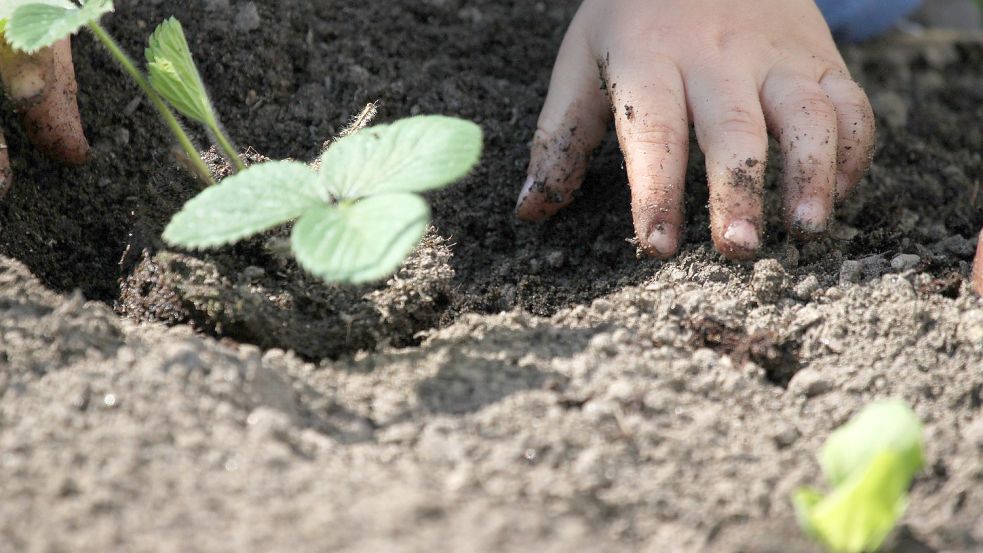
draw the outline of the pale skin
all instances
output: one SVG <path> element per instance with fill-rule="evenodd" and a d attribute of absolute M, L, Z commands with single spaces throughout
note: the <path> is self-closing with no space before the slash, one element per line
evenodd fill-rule
<path fill-rule="evenodd" d="M 786 224 L 801 236 L 824 232 L 837 202 L 844 199 L 868 170 L 874 137 L 874 121 L 867 97 L 850 76 L 822 18 L 811 0 L 756 0 L 752 2 L 723 2 L 719 0 L 585 0 L 561 47 L 548 96 L 536 132 L 527 182 L 517 204 L 517 216 L 530 222 L 545 219 L 569 204 L 582 180 L 590 152 L 600 143 L 613 116 L 626 161 L 632 193 L 632 212 L 640 248 L 652 257 L 669 258 L 678 252 L 682 235 L 684 184 L 691 123 L 707 159 L 713 239 L 718 251 L 733 259 L 752 259 L 760 247 L 762 228 L 761 200 L 768 132 L 781 141 L 786 168 L 784 198 Z M 0 77 L 34 144 L 52 157 L 69 164 L 83 164 L 89 155 L 76 100 L 77 87 L 68 40 L 32 56 L 14 53 L 0 44 Z M 13 182 L 7 146 L 0 128 L 0 198 Z M 983 295 L 983 239 L 974 266 L 974 287 Z M 599 85 L 599 73 L 607 84 L 605 92 Z"/>
<path fill-rule="evenodd" d="M 6 93 L 20 113 L 26 133 L 34 145 L 53 158 L 68 164 L 78 165 L 86 161 L 89 154 L 89 146 L 84 135 L 76 99 L 77 88 L 69 40 L 64 40 L 31 56 L 13 51 L 0 41 L 0 77 Z M 9 153 L 2 129 L 0 129 L 0 198 L 11 187 L 13 180 Z"/>
<path fill-rule="evenodd" d="M 869 169 L 875 141 L 875 119 L 865 92 L 851 77 L 814 0 L 755 0 L 741 3 L 716 0 L 584 0 L 563 41 L 533 142 L 528 176 L 517 201 L 516 216 L 525 221 L 543 221 L 571 203 L 583 180 L 589 156 L 604 137 L 613 118 L 624 157 L 631 191 L 631 210 L 639 248 L 651 257 L 672 258 L 680 249 L 685 219 L 683 211 L 690 125 L 706 158 L 712 240 L 718 252 L 734 260 L 754 259 L 762 244 L 763 225 L 762 200 L 769 134 L 780 142 L 784 164 L 783 204 L 786 226 L 796 235 L 807 238 L 825 232 L 838 202 L 844 201 Z M 975 288 L 983 294 L 983 244 L 976 259 Z"/>

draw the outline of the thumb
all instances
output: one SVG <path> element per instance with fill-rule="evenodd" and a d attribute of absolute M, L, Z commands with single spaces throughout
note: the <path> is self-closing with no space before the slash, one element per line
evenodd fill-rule
<path fill-rule="evenodd" d="M 0 46 L 0 73 L 4 86 L 22 117 L 27 135 L 37 147 L 52 157 L 69 164 L 81 164 L 88 158 L 89 146 L 83 131 L 76 98 L 77 88 L 69 40 L 65 39 L 32 55 L 16 52 L 4 44 Z"/>

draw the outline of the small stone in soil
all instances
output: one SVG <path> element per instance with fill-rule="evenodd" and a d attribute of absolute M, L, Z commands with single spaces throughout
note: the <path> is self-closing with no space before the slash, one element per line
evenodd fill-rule
<path fill-rule="evenodd" d="M 799 431 L 793 425 L 786 423 L 780 423 L 773 431 L 772 438 L 778 448 L 786 448 L 794 444 L 799 439 L 800 435 Z"/>
<path fill-rule="evenodd" d="M 796 285 L 793 291 L 797 298 L 804 301 L 810 301 L 818 290 L 820 289 L 820 284 L 818 278 L 814 275 L 809 275 Z"/>
<path fill-rule="evenodd" d="M 234 23 L 236 30 L 243 32 L 250 32 L 259 29 L 261 23 L 261 19 L 255 2 L 250 1 L 241 6 L 235 16 Z"/>
<path fill-rule="evenodd" d="M 565 259 L 563 251 L 556 250 L 551 252 L 547 254 L 546 259 L 547 264 L 552 268 L 556 269 L 560 268 L 564 265 Z"/>
<path fill-rule="evenodd" d="M 862 258 L 860 261 L 863 267 L 862 278 L 869 279 L 874 279 L 879 277 L 886 272 L 889 264 L 882 255 L 878 254 Z"/>
<path fill-rule="evenodd" d="M 757 262 L 755 265 L 751 285 L 752 289 L 760 302 L 772 302 L 778 299 L 785 287 L 785 283 L 787 275 L 781 264 L 776 259 L 766 259 Z"/>
<path fill-rule="evenodd" d="M 823 394 L 831 389 L 832 385 L 823 374 L 816 370 L 812 369 L 803 369 L 794 375 L 789 384 L 789 389 L 793 394 L 808 397 L 814 397 Z"/>
<path fill-rule="evenodd" d="M 892 259 L 891 266 L 895 271 L 906 271 L 915 268 L 920 263 L 921 259 L 918 255 L 910 254 L 899 254 Z"/>
<path fill-rule="evenodd" d="M 975 251 L 975 247 L 972 241 L 967 239 L 960 235 L 952 235 L 940 241 L 937 245 L 944 251 L 962 257 L 967 258 L 971 257 Z"/>
<path fill-rule="evenodd" d="M 861 262 L 854 260 L 847 260 L 842 263 L 839 277 L 841 286 L 842 285 L 858 283 L 861 278 L 863 267 Z"/>

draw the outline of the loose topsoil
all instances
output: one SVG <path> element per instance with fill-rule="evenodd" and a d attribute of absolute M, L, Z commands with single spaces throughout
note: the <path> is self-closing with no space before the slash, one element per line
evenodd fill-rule
<path fill-rule="evenodd" d="M 434 228 L 421 247 L 389 282 L 358 288 L 327 286 L 303 274 L 281 250 L 285 229 L 209 254 L 167 250 L 158 238 L 165 222 L 200 186 L 173 164 L 168 137 L 145 102 L 88 35 L 74 42 L 81 106 L 95 158 L 83 169 L 63 168 L 31 153 L 4 99 L 0 106 L 18 180 L 0 206 L 0 552 L 41 551 L 724 551 L 814 551 L 796 528 L 788 496 L 800 484 L 822 484 L 814 454 L 829 432 L 874 398 L 903 397 L 925 421 L 929 464 L 914 486 L 909 513 L 888 547 L 894 551 L 983 551 L 983 302 L 971 294 L 966 280 L 983 214 L 983 40 L 977 36 L 900 37 L 844 51 L 877 110 L 881 139 L 871 175 L 841 211 L 829 237 L 805 244 L 788 237 L 778 221 L 777 159 L 769 176 L 769 227 L 762 262 L 741 265 L 725 261 L 710 247 L 700 155 L 691 161 L 686 248 L 669 262 L 636 259 L 622 159 L 612 139 L 597 153 L 577 204 L 544 225 L 516 224 L 511 215 L 552 61 L 577 1 L 435 0 L 404 2 L 147 0 L 121 3 L 105 23 L 127 49 L 137 54 L 153 26 L 170 14 L 181 18 L 226 127 L 256 161 L 262 156 L 311 160 L 368 101 L 380 101 L 382 121 L 420 113 L 446 113 L 477 121 L 487 133 L 484 160 L 468 180 L 433 195 Z"/>

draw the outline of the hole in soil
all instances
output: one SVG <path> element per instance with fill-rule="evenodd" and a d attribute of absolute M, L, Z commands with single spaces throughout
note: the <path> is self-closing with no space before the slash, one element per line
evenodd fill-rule
<path fill-rule="evenodd" d="M 962 284 L 966 279 L 960 273 L 951 273 L 943 277 L 935 278 L 919 287 L 919 292 L 928 295 L 939 295 L 951 299 L 956 299 L 959 297 Z"/>
<path fill-rule="evenodd" d="M 740 329 L 735 329 L 712 317 L 699 317 L 684 320 L 682 325 L 693 333 L 689 344 L 695 348 L 708 348 L 731 357 L 735 364 L 740 365 L 748 361 L 752 361 L 764 369 L 769 381 L 778 386 L 787 387 L 792 378 L 802 367 L 798 359 L 798 344 L 791 341 L 781 341 L 775 333 L 768 331 L 760 331 L 750 334 Z"/>

